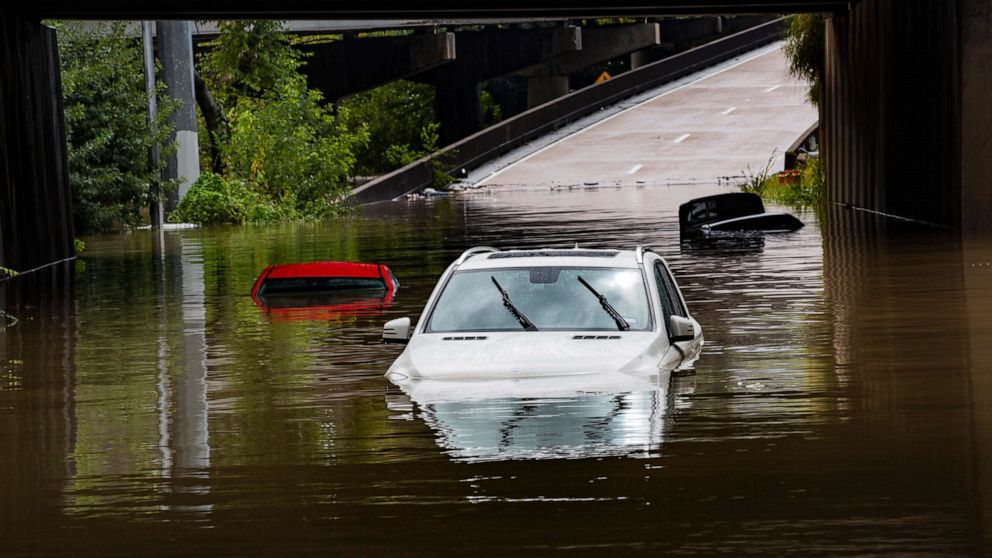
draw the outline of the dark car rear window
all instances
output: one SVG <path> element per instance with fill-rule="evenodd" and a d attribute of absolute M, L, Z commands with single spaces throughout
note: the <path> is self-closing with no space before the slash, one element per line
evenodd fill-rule
<path fill-rule="evenodd" d="M 327 277 L 314 277 L 312 278 L 286 278 L 266 279 L 262 287 L 262 292 L 266 294 L 301 292 L 314 292 L 344 290 L 371 289 L 377 289 L 381 290 L 386 288 L 385 284 L 381 279 L 373 278 Z"/>

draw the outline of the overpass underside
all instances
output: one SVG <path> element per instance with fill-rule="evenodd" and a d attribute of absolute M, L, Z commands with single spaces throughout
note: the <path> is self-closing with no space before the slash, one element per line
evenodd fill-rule
<path fill-rule="evenodd" d="M 835 13 L 826 22 L 826 67 L 821 111 L 821 134 L 831 201 L 846 205 L 966 231 L 992 231 L 992 4 L 985 0 L 862 0 L 848 12 Z"/>

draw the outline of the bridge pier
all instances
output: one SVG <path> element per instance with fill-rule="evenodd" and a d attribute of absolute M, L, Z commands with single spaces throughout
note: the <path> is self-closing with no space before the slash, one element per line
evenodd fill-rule
<path fill-rule="evenodd" d="M 434 85 L 437 91 L 437 112 L 440 122 L 440 145 L 448 145 L 480 130 L 482 122 L 479 101 L 479 84 L 483 81 L 514 72 L 582 48 L 582 32 L 580 28 L 569 26 L 556 28 L 521 30 L 490 30 L 458 33 L 456 37 L 457 57 L 450 62 L 428 71 L 415 75 L 410 79 Z"/>
<path fill-rule="evenodd" d="M 541 64 L 523 70 L 517 73 L 528 77 L 528 109 L 569 93 L 569 75 L 583 69 L 660 43 L 659 25 L 655 23 L 582 28 L 581 49 L 564 54 Z"/>
<path fill-rule="evenodd" d="M 992 30 L 992 7 L 984 0 L 863 0 L 846 13 L 837 13 L 826 22 L 825 69 L 820 116 L 824 160 L 828 178 L 829 198 L 836 203 L 963 230 L 992 231 Z"/>
<path fill-rule="evenodd" d="M 69 182 L 59 62 L 55 31 L 36 20 L 12 16 L 0 7 L 0 266 L 23 271 L 71 257 L 73 253 L 72 197 Z"/>
<path fill-rule="evenodd" d="M 527 76 L 527 107 L 531 108 L 567 94 L 570 90 L 569 75 L 557 73 L 538 73 Z"/>
<path fill-rule="evenodd" d="M 992 232 L 992 6 L 987 1 L 971 0 L 962 0 L 959 37 L 961 47 L 960 60 L 961 114 L 961 186 L 962 228 L 971 231 Z"/>
<path fill-rule="evenodd" d="M 440 123 L 439 138 L 439 147 L 450 144 L 457 140 L 470 135 L 481 129 L 482 125 L 480 95 L 480 83 L 473 78 L 469 77 L 463 80 L 443 80 L 436 83 L 436 115 Z"/>
<path fill-rule="evenodd" d="M 165 211 L 172 211 L 189 190 L 200 174 L 195 93 L 194 95 L 193 58 L 191 21 L 156 21 L 158 56 L 162 64 L 161 77 L 166 86 L 166 93 L 178 101 L 178 106 L 171 119 L 174 126 L 175 152 L 167 156 L 165 170 L 163 178 L 167 180 L 179 180 L 178 189 L 169 192 Z"/>

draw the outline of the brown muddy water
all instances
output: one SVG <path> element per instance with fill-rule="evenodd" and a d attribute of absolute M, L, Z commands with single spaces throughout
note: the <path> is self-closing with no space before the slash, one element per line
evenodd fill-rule
<path fill-rule="evenodd" d="M 452 555 L 617 554 L 630 551 L 684 555 L 981 555 L 988 551 L 992 493 L 992 242 L 881 221 L 839 209 L 824 216 L 800 213 L 809 226 L 796 233 L 736 244 L 680 246 L 676 204 L 714 191 L 700 186 L 617 190 L 515 191 L 378 205 L 357 216 L 316 224 L 165 232 L 162 251 L 151 232 L 88 238 L 86 254 L 74 266 L 15 279 L 0 286 L 0 302 L 19 322 L 0 331 L 0 555 Z M 673 378 L 669 386 L 630 386 L 521 397 L 460 401 L 423 404 L 391 388 L 382 374 L 401 349 L 378 343 L 383 321 L 418 314 L 439 274 L 466 246 L 572 246 L 575 242 L 592 247 L 654 246 L 669 262 L 708 341 L 693 375 Z M 280 314 L 261 312 L 247 294 L 257 273 L 268 263 L 320 259 L 376 261 L 391 265 L 403 284 L 392 303 Z"/>

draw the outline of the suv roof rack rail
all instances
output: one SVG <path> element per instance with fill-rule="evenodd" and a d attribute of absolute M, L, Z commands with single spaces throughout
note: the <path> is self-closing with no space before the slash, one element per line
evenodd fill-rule
<path fill-rule="evenodd" d="M 467 249 L 463 252 L 460 257 L 456 260 L 455 265 L 461 265 L 465 261 L 474 255 L 484 253 L 499 252 L 500 250 L 494 247 L 482 246 L 478 246 Z"/>
<path fill-rule="evenodd" d="M 642 245 L 638 245 L 635 250 L 636 263 L 643 264 L 644 256 L 645 252 L 655 252 L 650 246 Z"/>

